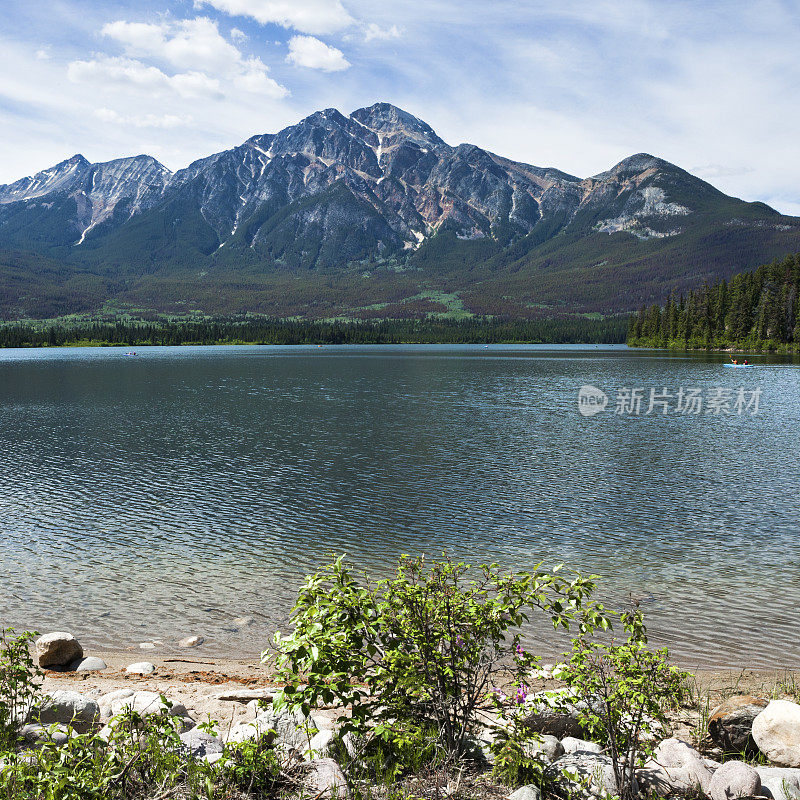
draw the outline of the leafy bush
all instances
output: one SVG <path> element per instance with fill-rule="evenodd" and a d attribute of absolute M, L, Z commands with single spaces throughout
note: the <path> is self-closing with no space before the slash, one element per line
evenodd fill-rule
<path fill-rule="evenodd" d="M 652 650 L 648 648 L 646 631 L 641 612 L 636 610 L 620 615 L 623 628 L 628 634 L 625 641 L 597 642 L 582 636 L 573 640 L 572 658 L 560 676 L 585 704 L 586 708 L 579 712 L 581 721 L 595 739 L 603 742 L 611 759 L 621 800 L 632 800 L 635 796 L 635 771 L 661 725 L 666 722 L 666 712 L 678 706 L 684 696 L 687 675 L 669 664 L 667 648 Z"/>
<path fill-rule="evenodd" d="M 277 786 L 281 771 L 281 766 L 274 749 L 275 731 L 269 731 L 255 739 L 247 740 L 237 745 L 226 747 L 222 760 L 223 772 L 229 783 L 238 789 L 249 794 L 255 792 L 258 796 L 270 794 Z"/>
<path fill-rule="evenodd" d="M 586 603 L 594 587 L 593 579 L 563 572 L 559 567 L 548 573 L 537 567 L 530 573 L 501 573 L 496 565 L 484 565 L 473 572 L 468 565 L 445 558 L 427 566 L 423 558 L 400 558 L 394 577 L 374 581 L 365 575 L 360 583 L 341 557 L 304 582 L 290 618 L 295 630 L 289 636 L 275 636 L 277 677 L 287 684 L 275 703 L 301 709 L 307 715 L 318 705 L 336 703 L 352 709 L 352 716 L 341 716 L 340 729 L 400 741 L 412 724 L 421 729 L 434 727 L 436 743 L 449 760 L 463 756 L 469 749 L 469 739 L 479 727 L 479 713 L 488 707 L 492 688 L 508 681 L 521 681 L 538 659 L 520 648 L 521 628 L 533 608 L 546 613 L 555 627 L 567 627 L 580 613 L 580 628 L 585 631 L 604 620 L 601 612 Z"/>
<path fill-rule="evenodd" d="M 532 784 L 542 788 L 545 782 L 544 771 L 548 763 L 541 752 L 531 752 L 527 744 L 535 737 L 517 732 L 507 735 L 493 743 L 494 762 L 492 772 L 495 777 L 504 783 L 515 787 Z"/>
<path fill-rule="evenodd" d="M 9 628 L 0 631 L 0 752 L 10 748 L 16 743 L 16 734 L 18 725 L 24 718 L 41 686 L 41 672 L 35 664 L 30 649 L 30 644 L 37 634 L 33 632 L 26 632 L 16 635 L 14 630 Z"/>

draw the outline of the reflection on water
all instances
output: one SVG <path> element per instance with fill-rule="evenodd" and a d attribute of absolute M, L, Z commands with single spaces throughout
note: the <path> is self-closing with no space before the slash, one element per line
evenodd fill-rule
<path fill-rule="evenodd" d="M 233 655 L 255 654 L 285 617 L 300 577 L 339 551 L 379 573 L 400 553 L 451 553 L 474 563 L 490 560 L 519 569 L 555 560 L 601 575 L 604 592 L 617 600 L 631 593 L 643 600 L 653 639 L 668 644 L 686 665 L 798 665 L 800 608 L 800 466 L 800 367 L 776 362 L 746 371 L 721 369 L 718 356 L 680 356 L 616 348 L 462 347 L 151 348 L 130 359 L 113 349 L 0 351 L 0 590 L 5 625 L 71 630 L 88 644 L 117 646 L 202 632 L 208 652 Z M 582 383 L 613 391 L 619 387 L 761 387 L 759 416 L 616 416 L 612 407 L 590 419 L 577 414 L 577 392 Z M 234 617 L 254 616 L 257 624 L 238 631 Z"/>

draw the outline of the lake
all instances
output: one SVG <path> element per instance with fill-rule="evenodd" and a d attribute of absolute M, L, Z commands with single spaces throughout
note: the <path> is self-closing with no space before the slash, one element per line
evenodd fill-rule
<path fill-rule="evenodd" d="M 599 575 L 602 596 L 619 604 L 634 596 L 646 613 L 652 641 L 668 645 L 683 666 L 800 666 L 800 366 L 787 359 L 754 357 L 756 369 L 725 369 L 722 354 L 676 354 L 600 346 L 469 346 L 231 347 L 140 348 L 134 357 L 115 347 L 0 351 L 0 593 L 3 625 L 72 632 L 86 645 L 120 648 L 159 638 L 167 649 L 179 638 L 196 633 L 206 636 L 203 652 L 236 657 L 258 653 L 285 619 L 301 577 L 341 552 L 376 574 L 385 574 L 400 553 L 450 554 L 475 564 L 491 560 L 517 570 L 556 562 Z M 578 394 L 584 384 L 594 399 L 579 414 Z M 702 413 L 685 413 L 692 397 L 703 400 Z M 625 399 L 641 396 L 639 412 Z M 252 616 L 249 627 L 232 620 Z"/>

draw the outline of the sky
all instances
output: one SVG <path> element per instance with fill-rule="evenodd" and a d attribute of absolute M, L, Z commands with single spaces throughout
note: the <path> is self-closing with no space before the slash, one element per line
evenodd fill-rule
<path fill-rule="evenodd" d="M 322 108 L 336 107 L 345 114 L 378 101 L 390 102 L 425 120 L 450 144 L 470 142 L 508 157 L 586 177 L 603 171 L 633 153 L 648 152 L 671 161 L 740 198 L 763 201 L 786 213 L 800 214 L 800 0 L 430 0 L 47 0 L 4 0 L 0 26 L 0 183 L 16 180 L 80 152 L 92 162 L 147 152 L 174 171 L 210 153 L 233 147 L 256 133 L 275 132 Z"/>

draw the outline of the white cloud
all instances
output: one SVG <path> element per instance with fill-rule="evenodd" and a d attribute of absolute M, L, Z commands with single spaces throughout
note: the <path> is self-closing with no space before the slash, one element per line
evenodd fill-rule
<path fill-rule="evenodd" d="M 205 17 L 155 23 L 139 23 L 120 20 L 104 25 L 101 32 L 121 45 L 129 56 L 147 58 L 179 69 L 190 70 L 186 74 L 174 76 L 173 82 L 178 89 L 184 91 L 199 91 L 202 80 L 197 76 L 212 74 L 218 85 L 220 79 L 229 81 L 246 90 L 278 98 L 283 97 L 289 92 L 269 77 L 266 65 L 257 57 L 246 58 L 241 50 L 221 35 L 216 22 Z"/>
<path fill-rule="evenodd" d="M 234 45 L 221 35 L 216 22 L 202 17 L 196 19 L 142 23 L 120 20 L 104 25 L 100 33 L 122 46 L 125 56 L 96 55 L 91 59 L 74 61 L 68 65 L 68 75 L 71 81 L 93 84 L 101 91 L 110 84 L 125 84 L 163 94 L 173 93 L 185 98 L 223 97 L 234 89 L 278 100 L 288 95 L 288 90 L 269 76 L 267 66 L 258 57 L 247 57 Z"/>
<path fill-rule="evenodd" d="M 148 114 L 139 115 L 121 114 L 111 109 L 105 107 L 96 110 L 93 115 L 104 122 L 113 124 L 128 125 L 139 128 L 157 128 L 170 129 L 191 124 L 194 117 L 169 114 L 160 115 Z"/>
<path fill-rule="evenodd" d="M 289 52 L 286 61 L 295 65 L 330 72 L 334 72 L 346 70 L 351 66 L 339 49 L 328 45 L 313 36 L 295 35 L 289 41 Z"/>
<path fill-rule="evenodd" d="M 220 81 L 198 72 L 179 73 L 171 76 L 156 67 L 134 59 L 120 57 L 100 56 L 95 59 L 71 62 L 67 69 L 68 78 L 73 82 L 91 84 L 101 92 L 117 85 L 129 85 L 145 91 L 161 93 L 174 92 L 183 97 L 221 96 Z"/>
<path fill-rule="evenodd" d="M 211 6 L 219 11 L 231 15 L 249 17 L 263 24 L 274 24 L 311 34 L 326 34 L 339 31 L 352 25 L 354 21 L 339 0 L 195 0 L 195 8 Z"/>
<path fill-rule="evenodd" d="M 235 42 L 239 44 L 243 44 L 249 40 L 248 35 L 243 31 L 238 28 L 233 27 L 230 32 L 231 39 Z"/>
<path fill-rule="evenodd" d="M 364 40 L 368 42 L 372 40 L 386 40 L 398 38 L 402 35 L 400 28 L 394 24 L 385 28 L 373 22 L 366 25 L 364 29 Z"/>

